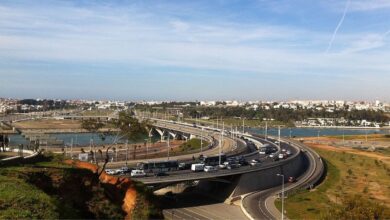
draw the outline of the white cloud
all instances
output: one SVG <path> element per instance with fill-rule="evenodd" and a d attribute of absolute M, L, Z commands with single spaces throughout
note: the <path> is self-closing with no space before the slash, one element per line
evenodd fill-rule
<path fill-rule="evenodd" d="M 348 77 L 370 73 L 383 74 L 390 69 L 388 62 L 389 53 L 385 51 L 377 54 L 364 55 L 355 53 L 360 51 L 383 46 L 385 38 L 374 34 L 361 37 L 360 33 L 353 36 L 338 35 L 338 40 L 346 45 L 337 49 L 340 53 L 324 55 L 321 50 L 329 35 L 294 27 L 260 24 L 242 24 L 215 22 L 205 23 L 188 21 L 184 22 L 178 19 L 163 19 L 159 20 L 147 13 L 139 12 L 135 9 L 120 9 L 106 10 L 102 8 L 82 9 L 66 6 L 56 6 L 53 10 L 48 9 L 30 10 L 26 8 L 16 9 L 2 7 L 0 15 L 0 58 L 4 59 L 49 61 L 88 63 L 120 63 L 128 65 L 151 66 L 165 66 L 189 68 L 217 71 L 229 71 L 238 73 L 251 72 L 266 75 L 278 74 L 283 75 L 319 75 L 328 72 Z"/>
<path fill-rule="evenodd" d="M 353 0 L 351 3 L 350 10 L 353 11 L 368 11 L 382 9 L 390 9 L 390 1 L 388 0 Z"/>

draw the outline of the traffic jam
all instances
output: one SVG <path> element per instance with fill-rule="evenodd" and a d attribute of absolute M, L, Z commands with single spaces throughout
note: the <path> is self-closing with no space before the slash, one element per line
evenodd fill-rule
<path fill-rule="evenodd" d="M 121 175 L 130 176 L 134 178 L 139 177 L 159 177 L 192 172 L 217 172 L 220 170 L 229 170 L 238 169 L 242 167 L 250 167 L 261 166 L 261 164 L 265 162 L 278 161 L 287 158 L 292 154 L 291 150 L 282 147 L 279 152 L 276 144 L 283 144 L 274 140 L 275 146 L 272 146 L 268 143 L 263 144 L 261 148 L 258 151 L 254 143 L 250 140 L 244 139 L 249 149 L 256 148 L 255 152 L 246 155 L 232 156 L 229 157 L 223 154 L 212 156 L 205 156 L 201 155 L 196 160 L 194 157 L 192 161 L 180 162 L 176 160 L 155 161 L 151 161 L 138 163 L 136 167 L 129 167 L 125 166 L 118 169 L 106 169 L 105 172 L 110 175 Z"/>

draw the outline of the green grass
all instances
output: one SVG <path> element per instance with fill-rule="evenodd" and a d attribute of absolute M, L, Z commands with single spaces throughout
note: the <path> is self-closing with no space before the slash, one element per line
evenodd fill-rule
<path fill-rule="evenodd" d="M 197 150 L 200 150 L 201 146 L 201 140 L 196 138 L 192 139 L 191 139 L 184 143 L 179 147 L 180 151 L 185 152 Z M 210 144 L 206 141 L 203 141 L 203 143 L 202 145 L 205 150 L 208 146 Z"/>
<path fill-rule="evenodd" d="M 18 178 L 0 175 L 0 219 L 58 219 L 59 215 L 57 211 L 56 200 L 51 197 L 39 189 L 32 185 L 27 183 L 21 179 Z"/>
<path fill-rule="evenodd" d="M 288 217 L 292 219 L 318 219 L 327 214 L 332 208 L 340 206 L 342 199 L 348 196 L 360 196 L 371 203 L 377 203 L 381 205 L 389 204 L 390 198 L 390 167 L 380 161 L 364 156 L 329 151 L 317 149 L 316 150 L 325 160 L 328 167 L 327 176 L 323 183 L 318 186 L 315 190 L 311 191 L 304 190 L 288 196 L 285 200 L 285 208 Z M 281 210 L 281 200 L 276 200 L 276 206 Z M 390 209 L 385 210 L 384 216 L 390 217 Z"/>
<path fill-rule="evenodd" d="M 367 140 L 370 141 L 380 141 L 389 142 L 390 140 L 390 135 L 376 134 L 368 134 L 367 136 Z M 344 138 L 346 140 L 354 140 L 365 141 L 366 139 L 366 135 L 345 135 Z M 343 136 L 342 135 L 339 135 L 335 136 L 328 136 L 329 138 L 340 139 L 338 140 L 343 140 Z"/>

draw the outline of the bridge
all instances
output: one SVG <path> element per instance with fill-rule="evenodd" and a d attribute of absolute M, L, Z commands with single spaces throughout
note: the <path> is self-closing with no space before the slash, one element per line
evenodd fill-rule
<path fill-rule="evenodd" d="M 261 166 L 247 167 L 242 167 L 237 169 L 227 170 L 220 170 L 216 172 L 209 173 L 205 172 L 196 173 L 189 171 L 179 171 L 168 176 L 158 177 L 149 177 L 137 178 L 138 181 L 142 182 L 146 185 L 157 189 L 182 182 L 190 182 L 197 181 L 200 188 L 206 185 L 210 188 L 214 186 L 224 194 L 228 196 L 228 200 L 234 200 L 241 199 L 243 211 L 249 219 L 281 219 L 281 214 L 276 208 L 274 204 L 275 199 L 281 195 L 281 178 L 276 175 L 281 174 L 285 176 L 285 182 L 291 176 L 298 177 L 296 183 L 286 184 L 285 193 L 292 192 L 298 189 L 311 189 L 317 184 L 323 175 L 324 171 L 324 165 L 322 159 L 316 152 L 299 142 L 290 139 L 280 138 L 280 145 L 284 148 L 288 148 L 293 151 L 292 155 L 286 159 L 278 161 L 273 161 L 266 157 L 261 158 L 262 162 Z M 176 125 L 172 122 L 162 120 L 158 123 L 164 124 L 165 128 L 182 130 L 188 132 L 196 133 L 195 129 L 207 130 L 212 133 L 221 131 L 218 129 L 205 127 L 201 128 L 193 127 L 190 132 L 186 130 L 193 125 L 185 124 Z M 263 144 L 268 143 L 278 147 L 275 143 L 278 137 L 270 137 L 266 138 L 248 134 L 237 133 L 236 135 L 250 140 L 256 143 L 259 148 Z M 258 155 L 256 152 L 245 155 L 249 160 L 252 155 Z M 224 131 L 225 138 L 229 138 L 229 133 Z"/>
<path fill-rule="evenodd" d="M 221 170 L 211 173 L 204 172 L 198 173 L 194 173 L 190 171 L 181 171 L 162 177 L 151 177 L 137 178 L 137 180 L 142 182 L 146 185 L 158 189 L 166 186 L 183 182 L 192 182 L 196 181 L 200 187 L 216 188 L 226 194 L 231 200 L 242 199 L 242 211 L 251 219 L 280 219 L 281 213 L 274 207 L 274 201 L 277 195 L 281 194 L 281 179 L 275 175 L 282 174 L 286 177 L 291 176 L 298 177 L 296 183 L 290 184 L 286 184 L 286 191 L 291 192 L 297 189 L 308 188 L 312 188 L 320 179 L 323 175 L 324 171 L 324 165 L 319 155 L 315 152 L 301 143 L 288 139 L 282 138 L 280 145 L 284 148 L 288 148 L 293 151 L 292 155 L 286 159 L 279 161 L 273 161 L 266 157 L 261 158 L 262 162 L 261 166 L 245 167 L 229 170 Z M 229 155 L 245 154 L 246 150 L 246 143 L 238 137 L 243 137 L 255 143 L 257 148 L 261 148 L 263 144 L 268 143 L 278 147 L 275 143 L 276 137 L 268 137 L 267 140 L 262 137 L 235 131 L 223 131 L 217 128 L 209 127 L 158 119 L 151 119 L 154 128 L 149 132 L 160 135 L 162 141 L 169 139 L 183 139 L 187 140 L 195 137 L 199 138 L 203 138 L 213 143 L 213 148 L 206 150 L 203 154 L 210 155 L 221 152 L 223 139 L 227 142 L 234 143 L 223 151 Z M 189 154 L 177 157 L 171 159 L 190 160 Z M 257 151 L 244 155 L 248 159 L 255 155 L 259 155 Z M 114 166 L 120 166 L 120 163 L 113 163 Z M 200 156 L 199 152 L 193 156 Z"/>

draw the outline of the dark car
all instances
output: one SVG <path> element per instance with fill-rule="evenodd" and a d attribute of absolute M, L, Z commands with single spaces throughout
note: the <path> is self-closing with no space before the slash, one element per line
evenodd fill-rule
<path fill-rule="evenodd" d="M 241 164 L 237 163 L 230 163 L 227 165 L 227 169 L 231 169 L 240 168 L 241 166 Z"/>
<path fill-rule="evenodd" d="M 189 163 L 179 163 L 178 168 L 180 169 L 178 170 L 183 170 L 190 169 L 191 168 L 191 164 Z"/>
<path fill-rule="evenodd" d="M 155 174 L 156 177 L 168 176 L 168 174 L 164 172 L 158 172 L 156 173 Z"/>
<path fill-rule="evenodd" d="M 289 182 L 291 183 L 296 182 L 296 178 L 292 176 L 291 175 L 288 179 L 288 183 Z"/>
<path fill-rule="evenodd" d="M 279 157 L 275 156 L 274 158 L 273 156 L 273 161 L 279 161 Z"/>

